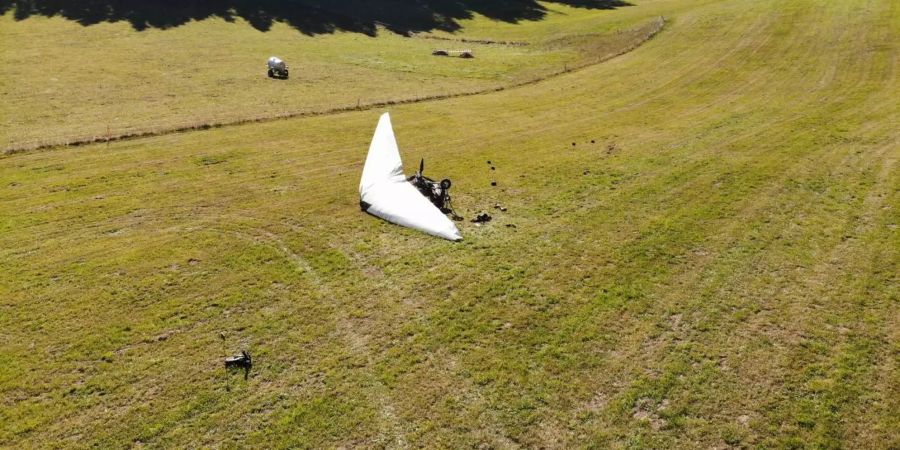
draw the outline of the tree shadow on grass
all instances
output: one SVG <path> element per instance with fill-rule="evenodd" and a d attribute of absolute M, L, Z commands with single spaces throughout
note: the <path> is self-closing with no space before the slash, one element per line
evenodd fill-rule
<path fill-rule="evenodd" d="M 24 20 L 35 15 L 50 17 L 60 16 L 86 26 L 104 22 L 128 21 L 136 30 L 173 28 L 194 21 L 217 17 L 230 21 L 241 17 L 259 31 L 268 31 L 276 21 L 284 23 L 307 35 L 349 31 L 375 36 L 379 25 L 399 34 L 439 30 L 451 32 L 460 29 L 459 20 L 472 18 L 475 13 L 492 19 L 510 23 L 541 20 L 547 13 L 547 9 L 535 0 L 200 0 L 0 0 L 0 15 L 12 11 L 16 20 Z M 613 9 L 631 4 L 623 0 L 546 0 L 550 2 L 588 9 Z"/>

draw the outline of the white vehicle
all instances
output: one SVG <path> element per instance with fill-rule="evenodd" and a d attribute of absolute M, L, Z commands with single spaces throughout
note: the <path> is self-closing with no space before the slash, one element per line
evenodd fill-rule
<path fill-rule="evenodd" d="M 289 76 L 289 71 L 287 66 L 285 62 L 278 57 L 272 56 L 267 60 L 268 77 L 273 78 L 287 79 Z"/>

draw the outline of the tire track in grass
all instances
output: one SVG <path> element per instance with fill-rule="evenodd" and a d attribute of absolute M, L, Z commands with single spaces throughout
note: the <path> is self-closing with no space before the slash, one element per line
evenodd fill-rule
<path fill-rule="evenodd" d="M 677 283 L 681 287 L 686 282 L 689 286 L 698 284 L 704 280 L 706 271 L 711 267 L 715 260 L 701 259 L 700 266 L 691 265 L 683 271 L 681 277 L 687 277 L 687 279 Z M 760 217 L 764 215 L 762 211 L 768 210 L 776 211 L 786 206 L 777 204 L 772 205 L 768 199 L 775 197 L 771 194 L 765 199 L 754 198 L 751 202 L 750 210 L 742 206 L 740 211 L 749 211 L 750 216 Z M 634 358 L 638 360 L 657 361 L 665 360 L 653 355 L 665 354 L 673 350 L 671 348 L 655 346 L 655 352 L 660 352 L 662 353 L 646 354 L 647 349 L 643 347 L 637 349 L 630 356 L 626 355 L 622 356 L 623 359 L 628 360 Z M 789 179 L 792 177 L 791 172 L 804 170 L 810 162 L 810 158 L 804 158 L 805 161 L 799 162 L 795 165 L 793 170 L 785 173 L 782 179 Z M 778 234 L 788 226 L 788 223 L 782 222 L 781 228 L 772 229 L 771 223 L 767 223 L 767 229 L 766 234 L 771 237 Z M 743 236 L 736 235 L 734 230 L 739 229 L 738 225 L 734 225 L 730 227 L 732 231 L 725 231 L 723 234 L 731 236 L 731 239 L 743 240 Z M 793 203 L 794 207 L 809 208 L 809 206 L 800 199 L 796 199 Z M 679 311 L 679 317 L 683 314 L 687 314 L 691 309 L 680 308 L 676 307 L 675 311 Z M 690 337 L 683 337 L 679 339 L 675 339 L 675 344 L 668 344 L 677 346 L 679 341 L 684 342 L 684 339 L 689 339 L 690 343 Z M 640 333 L 635 333 L 636 329 L 622 334 L 630 336 Z M 677 298 L 680 292 L 688 291 L 688 289 L 680 289 L 673 294 Z M 646 318 L 642 318 L 633 326 L 638 326 L 644 323 Z M 772 182 L 773 189 L 779 189 L 780 183 Z M 690 304 L 690 300 L 684 299 L 679 302 L 685 304 Z M 839 155 L 838 149 L 832 149 L 831 153 Z M 666 322 L 662 316 L 658 321 L 662 323 Z M 726 248 L 730 246 L 730 245 L 724 245 L 720 248 Z M 735 278 L 741 275 L 734 274 Z M 630 377 L 623 375 L 626 379 Z M 746 221 L 741 222 L 746 224 Z M 669 314 L 669 311 L 664 314 Z"/>
<path fill-rule="evenodd" d="M 269 246 L 284 254 L 287 259 L 295 263 L 300 256 L 288 249 L 282 240 L 265 229 L 245 226 L 236 228 L 231 225 L 222 230 L 223 234 L 235 236 L 255 244 Z M 346 321 L 342 321 L 341 314 L 337 314 L 338 327 L 336 329 L 339 337 L 350 343 L 349 348 L 362 353 L 366 348 L 360 348 L 352 343 L 358 342 L 359 335 L 353 330 L 348 333 L 346 327 L 339 324 L 346 325 Z M 152 435 L 148 435 L 143 438 L 145 442 L 156 442 L 168 434 L 167 428 L 162 428 Z M 195 334 L 197 327 L 202 325 L 201 321 L 195 323 L 187 329 L 181 330 L 182 333 Z M 229 223 L 244 222 L 249 218 L 242 216 L 237 219 L 233 218 Z M 327 287 L 321 281 L 316 283 L 316 289 L 320 290 Z M 332 294 L 320 294 L 321 299 L 333 299 Z M 304 260 L 298 265 L 304 268 L 311 267 Z M 258 342 L 259 346 L 270 346 L 275 343 Z M 315 278 L 321 280 L 311 268 L 309 272 Z M 181 420 L 181 426 L 185 426 L 191 419 Z M 244 403 L 253 403 L 252 399 L 245 399 Z M 325 341 L 333 342 L 334 338 Z M 214 218 L 219 220 L 222 218 L 218 216 Z"/>
<path fill-rule="evenodd" d="M 763 195 L 763 197 L 767 197 L 770 195 Z M 777 186 L 777 183 L 776 184 Z"/>
<path fill-rule="evenodd" d="M 722 256 L 708 256 L 717 253 L 715 248 L 727 248 L 734 244 L 721 244 L 703 245 L 703 256 L 693 259 L 693 263 L 676 270 L 672 275 L 660 275 L 671 279 L 658 288 L 652 289 L 647 294 L 648 298 L 656 298 L 667 295 L 666 286 L 679 285 L 678 293 L 690 290 L 683 287 L 699 284 L 704 274 L 719 261 Z M 734 208 L 749 217 L 758 217 L 764 214 L 763 211 L 776 209 L 777 205 L 772 205 L 770 199 L 774 197 L 774 193 L 782 189 L 782 181 L 793 178 L 794 174 L 804 169 L 809 158 L 804 158 L 782 173 L 778 179 L 767 181 L 766 193 L 757 194 L 749 193 L 743 197 L 747 204 Z M 653 346 L 654 353 L 648 353 L 648 348 L 643 347 L 643 343 L 653 341 L 649 336 L 650 330 L 638 331 L 646 326 L 646 315 L 632 316 L 625 326 L 634 327 L 630 331 L 619 333 L 628 336 L 645 336 L 643 341 L 632 341 L 632 344 L 642 344 L 631 351 L 626 350 L 624 354 L 620 348 L 618 359 L 632 361 L 656 361 L 658 355 L 666 353 L 665 347 L 658 346 L 659 342 Z M 735 231 L 747 224 L 747 220 L 739 220 L 729 216 L 730 225 L 724 229 L 716 229 L 713 233 L 730 237 L 735 242 L 743 238 L 743 234 Z M 618 396 L 606 389 L 595 389 L 602 392 L 608 406 L 614 405 Z M 666 217 L 682 217 L 689 221 L 689 215 L 669 212 Z M 623 374 L 614 378 L 627 381 L 632 375 Z M 687 212 L 690 208 L 690 203 L 679 207 L 672 207 Z M 586 324 L 574 325 L 572 330 L 583 328 Z M 592 314 L 575 314 L 572 316 L 589 317 Z M 634 240 L 631 244 L 639 244 L 640 240 Z M 649 367 L 642 367 L 641 370 L 649 370 Z M 679 314 L 687 314 L 682 310 Z M 686 247 L 685 251 L 692 251 Z"/>
<path fill-rule="evenodd" d="M 863 268 L 872 265 L 870 250 L 861 239 L 871 232 L 884 205 L 896 159 L 887 154 L 898 143 L 894 142 L 873 153 L 871 163 L 880 165 L 872 186 L 862 202 L 862 208 L 858 216 L 848 219 L 850 230 L 816 265 L 808 269 L 793 292 L 789 289 L 786 293 L 811 298 L 809 303 L 795 302 L 789 314 L 800 319 L 794 324 L 803 339 L 827 339 L 830 350 L 807 367 L 811 368 L 822 367 L 824 373 L 809 375 L 809 371 L 795 382 L 798 393 L 804 400 L 813 398 L 826 404 L 813 407 L 827 428 L 824 433 L 832 439 L 861 439 L 857 444 L 862 448 L 882 440 L 871 435 L 870 423 L 860 420 L 848 424 L 844 421 L 837 421 L 831 416 L 860 417 L 876 400 L 871 395 L 877 391 L 864 389 L 872 384 L 877 363 L 876 355 L 880 353 L 882 362 L 889 358 L 882 349 L 887 342 L 884 326 L 872 330 L 873 319 L 864 320 L 866 313 L 887 323 L 891 303 L 886 298 L 862 300 L 869 295 L 864 286 L 852 287 L 856 294 L 835 292 L 833 283 L 852 274 L 872 272 Z M 788 356 L 785 366 L 802 360 L 808 349 L 801 343 L 796 354 Z M 847 433 L 848 426 L 855 426 L 856 433 Z M 825 315 L 826 323 L 816 319 L 817 315 Z M 874 347 L 876 340 L 882 344 L 881 351 Z M 891 399 L 881 397 L 881 403 L 886 404 Z M 847 363 L 853 364 L 853 371 L 848 370 Z M 797 407 L 795 402 L 791 401 L 791 408 Z M 774 421 L 779 416 L 772 411 Z M 860 399 L 855 405 L 852 398 Z M 849 407 L 853 412 L 845 411 Z"/>
<path fill-rule="evenodd" d="M 326 340 L 343 342 L 345 351 L 358 360 L 370 361 L 363 367 L 369 367 L 375 351 L 371 337 L 374 333 L 370 319 L 360 319 L 351 317 L 347 310 L 336 303 L 332 315 L 336 325 L 332 332 L 332 337 Z M 372 371 L 367 368 L 361 377 L 368 379 L 371 384 L 368 395 L 375 395 L 368 401 L 379 407 L 380 415 L 384 423 L 376 440 L 385 444 L 392 444 L 398 448 L 407 448 L 409 444 L 405 441 L 403 427 L 396 414 L 396 409 L 391 400 L 387 387 L 379 381 Z M 343 298 L 353 303 L 360 297 L 353 295 L 345 295 L 339 296 L 306 260 L 288 248 L 282 239 L 270 232 L 263 229 L 249 230 L 254 233 L 244 236 L 254 242 L 273 246 L 304 271 L 310 274 L 315 282 L 315 289 L 320 291 L 319 301 L 334 301 Z M 301 233 L 305 231 L 288 222 L 284 222 L 294 232 Z M 376 311 L 384 308 L 374 307 Z"/>
<path fill-rule="evenodd" d="M 551 263 L 547 265 L 551 266 L 555 266 L 554 265 L 553 263 Z M 664 201 L 663 203 L 665 203 Z"/>

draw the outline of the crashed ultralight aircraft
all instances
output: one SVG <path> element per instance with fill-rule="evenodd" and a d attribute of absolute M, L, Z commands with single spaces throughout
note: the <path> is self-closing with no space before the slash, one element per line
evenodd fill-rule
<path fill-rule="evenodd" d="M 443 199 L 450 184 L 448 179 L 438 184 L 421 176 L 421 170 L 408 180 L 404 175 L 401 158 L 388 113 L 384 113 L 380 118 L 371 143 L 359 186 L 360 198 L 360 206 L 363 211 L 393 223 L 419 230 L 432 235 L 455 241 L 463 239 L 455 225 L 434 202 L 435 197 L 427 197 L 422 193 L 435 189 Z"/>

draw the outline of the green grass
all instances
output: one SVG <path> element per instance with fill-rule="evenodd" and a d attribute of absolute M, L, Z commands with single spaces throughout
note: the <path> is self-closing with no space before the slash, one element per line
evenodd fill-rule
<path fill-rule="evenodd" d="M 453 178 L 455 203 L 466 217 L 499 201 L 510 209 L 484 227 L 462 222 L 463 242 L 455 244 L 379 221 L 358 211 L 356 188 L 366 149 L 380 111 L 351 112 L 7 156 L 0 161 L 0 443 L 10 447 L 120 447 L 141 443 L 157 447 L 385 447 L 804 448 L 894 448 L 900 445 L 898 269 L 898 56 L 900 4 L 890 1 L 716 1 L 649 2 L 603 13 L 613 21 L 664 10 L 670 22 L 659 36 L 620 58 L 527 86 L 490 94 L 390 108 L 405 161 L 426 157 L 431 175 Z M 222 331 L 229 354 L 248 347 L 256 363 L 248 381 L 222 373 Z M 512 38 L 512 25 L 470 24 L 480 37 Z"/>
<path fill-rule="evenodd" d="M 127 22 L 103 23 L 86 27 L 59 17 L 35 17 L 16 22 L 12 11 L 0 17 L 0 141 L 5 149 L 64 143 L 81 139 L 171 129 L 195 124 L 229 122 L 252 118 L 324 111 L 361 105 L 477 91 L 513 85 L 595 60 L 599 56 L 587 45 L 559 41 L 560 37 L 589 32 L 587 41 L 618 48 L 622 46 L 620 32 L 644 26 L 652 18 L 647 7 L 620 18 L 615 11 L 580 9 L 547 3 L 549 14 L 557 20 L 533 22 L 518 33 L 503 31 L 502 36 L 531 44 L 524 46 L 495 45 L 428 39 L 427 33 L 408 38 L 383 30 L 374 38 L 362 34 L 346 32 L 309 37 L 282 23 L 263 33 L 239 19 L 231 23 L 219 18 L 193 22 L 173 29 L 134 31 Z M 498 23 L 479 16 L 462 22 L 467 26 L 452 39 L 486 39 L 484 34 Z M 284 58 L 292 69 L 292 79 L 285 81 L 270 80 L 265 75 L 265 59 L 274 54 Z M 432 57 L 430 51 L 441 48 L 474 50 L 476 60 Z M 570 34 L 560 35 L 559 21 L 574 24 Z"/>

